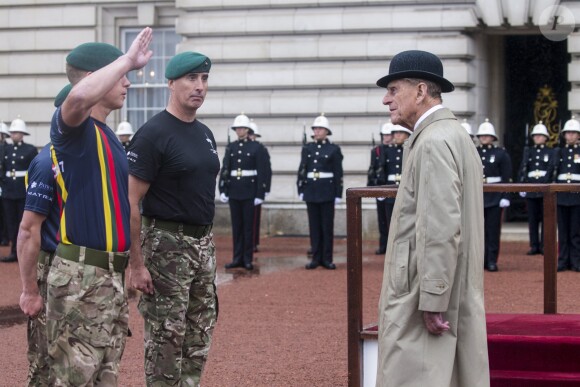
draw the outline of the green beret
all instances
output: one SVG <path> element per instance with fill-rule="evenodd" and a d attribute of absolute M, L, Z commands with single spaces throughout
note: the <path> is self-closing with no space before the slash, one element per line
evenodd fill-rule
<path fill-rule="evenodd" d="M 76 68 L 87 71 L 95 71 L 108 65 L 124 54 L 124 53 L 112 45 L 105 43 L 100 43 L 93 42 L 82 44 L 73 49 L 66 58 L 66 62 L 70 65 Z"/>
<path fill-rule="evenodd" d="M 59 107 L 64 101 L 68 95 L 72 88 L 72 84 L 69 83 L 64 87 L 59 92 L 55 98 L 54 103 L 54 107 Z"/>
<path fill-rule="evenodd" d="M 175 56 L 168 62 L 165 73 L 165 77 L 170 80 L 177 79 L 189 73 L 205 73 L 210 71 L 211 65 L 210 59 L 205 55 L 195 52 L 188 51 L 179 54 Z"/>

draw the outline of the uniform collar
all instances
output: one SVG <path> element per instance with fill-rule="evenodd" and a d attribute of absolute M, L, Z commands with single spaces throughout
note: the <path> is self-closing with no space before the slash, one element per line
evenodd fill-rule
<path fill-rule="evenodd" d="M 327 139 L 323 140 L 316 140 L 315 143 L 321 145 L 319 144 L 324 144 L 329 143 L 329 140 Z"/>

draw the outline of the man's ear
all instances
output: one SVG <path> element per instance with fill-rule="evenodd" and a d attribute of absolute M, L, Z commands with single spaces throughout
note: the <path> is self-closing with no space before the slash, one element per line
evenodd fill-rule
<path fill-rule="evenodd" d="M 428 93 L 427 85 L 425 83 L 421 82 L 417 85 L 417 96 L 416 98 L 418 103 L 419 103 L 423 102 L 426 97 L 427 97 Z"/>

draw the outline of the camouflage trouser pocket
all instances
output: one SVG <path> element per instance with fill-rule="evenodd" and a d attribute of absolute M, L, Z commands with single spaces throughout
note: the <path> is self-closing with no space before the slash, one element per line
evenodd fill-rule
<path fill-rule="evenodd" d="M 95 348 L 100 348 L 109 346 L 111 339 L 111 331 L 107 328 L 111 328 L 111 323 L 106 321 L 102 318 L 96 319 L 91 319 L 81 313 L 81 311 L 75 308 L 66 316 L 66 322 L 69 327 L 71 336 L 76 337 L 81 343 L 86 343 Z M 106 312 L 102 315 L 106 318 Z"/>

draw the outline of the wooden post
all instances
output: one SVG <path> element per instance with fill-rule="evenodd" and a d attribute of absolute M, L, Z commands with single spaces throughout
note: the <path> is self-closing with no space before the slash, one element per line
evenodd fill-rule
<path fill-rule="evenodd" d="M 544 208 L 543 227 L 544 253 L 544 314 L 557 314 L 557 253 L 558 252 L 557 245 L 557 193 L 550 189 L 544 191 L 543 204 Z"/>
<path fill-rule="evenodd" d="M 358 387 L 362 385 L 362 340 L 360 335 L 362 330 L 362 297 L 362 218 L 361 197 L 356 195 L 350 195 L 350 190 L 347 190 L 346 198 L 347 206 L 347 300 L 348 326 L 348 387 Z"/>

